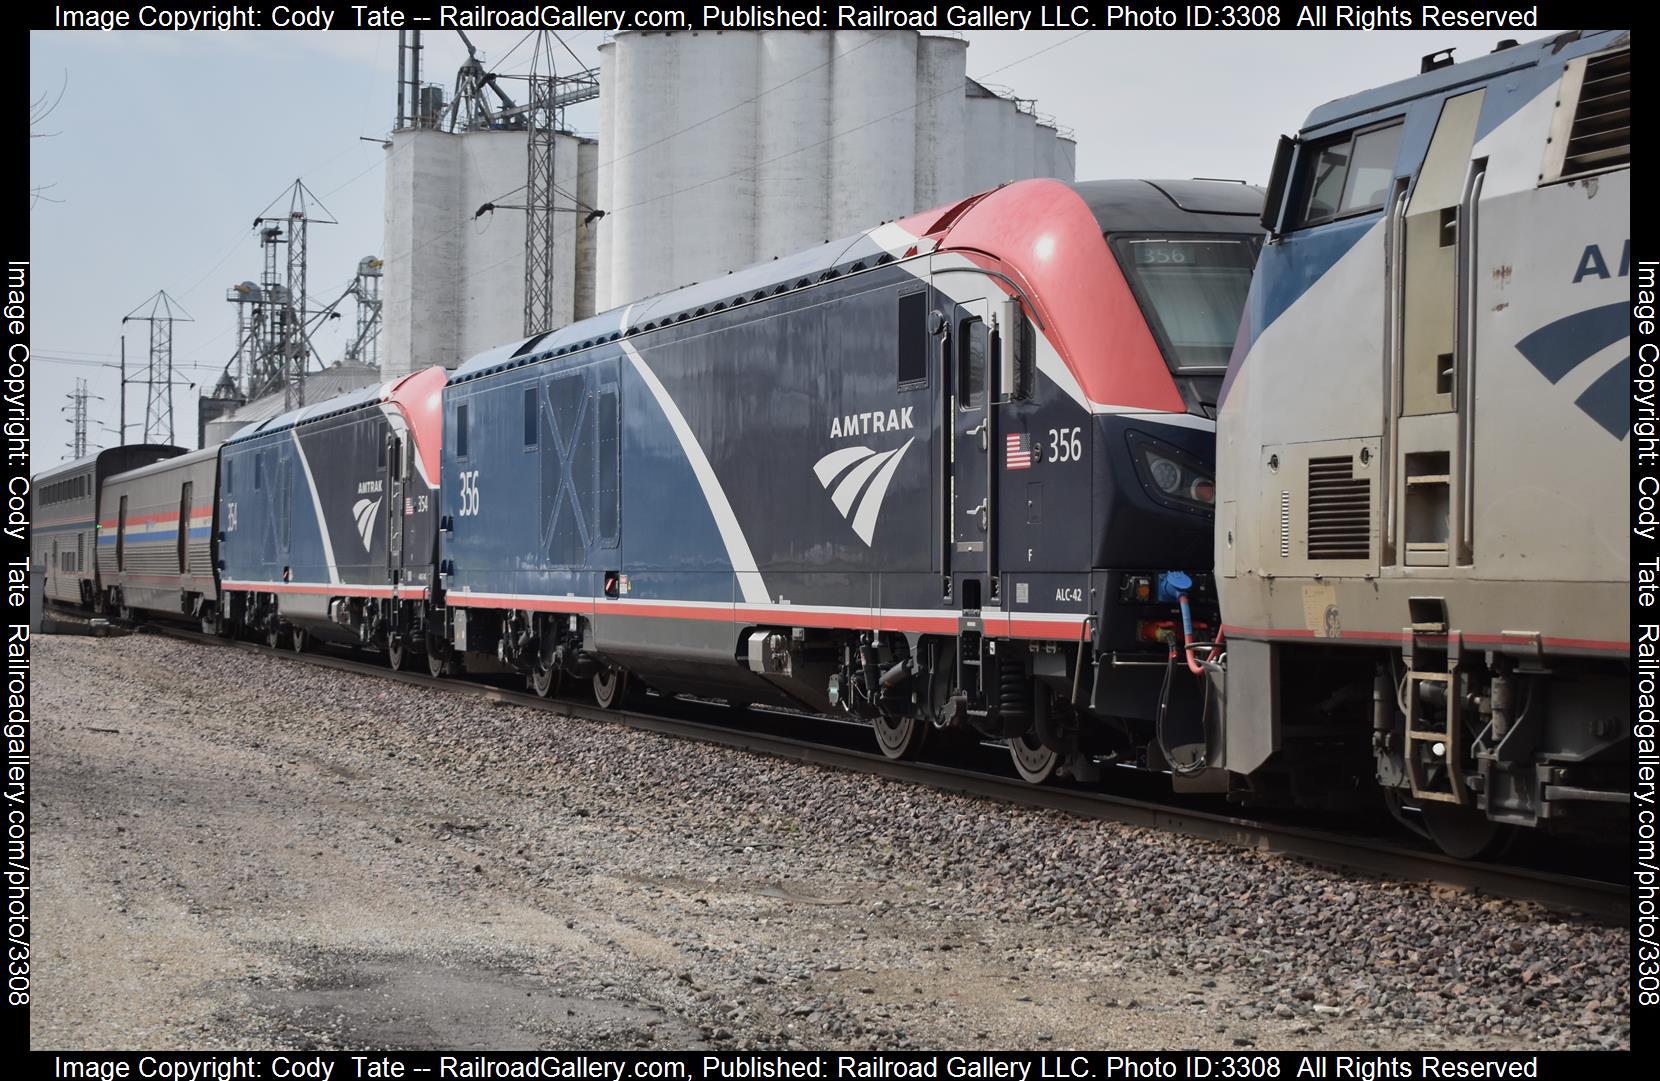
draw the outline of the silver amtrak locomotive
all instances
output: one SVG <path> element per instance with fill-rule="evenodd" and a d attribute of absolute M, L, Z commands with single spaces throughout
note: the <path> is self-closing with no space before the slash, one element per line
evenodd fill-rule
<path fill-rule="evenodd" d="M 1226 705 L 1207 737 L 1204 764 L 1228 770 L 1241 794 L 1324 798 L 1376 782 L 1399 815 L 1461 857 L 1491 851 L 1512 826 L 1604 830 L 1626 819 L 1631 728 L 1628 526 L 1630 407 L 1630 33 L 1613 31 L 1568 33 L 1458 64 L 1431 56 L 1417 77 L 1325 104 L 1279 149 L 1263 219 L 1271 235 L 1260 258 L 1219 410 L 1215 555 L 1224 626 L 1221 641 L 1191 652 Z"/>

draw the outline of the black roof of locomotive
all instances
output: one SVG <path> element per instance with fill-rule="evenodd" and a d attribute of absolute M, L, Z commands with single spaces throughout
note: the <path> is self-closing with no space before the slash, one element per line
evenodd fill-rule
<path fill-rule="evenodd" d="M 1083 200 L 1105 232 L 1166 231 L 1238 232 L 1262 232 L 1259 222 L 1264 196 L 1263 189 L 1242 182 L 1198 179 L 1194 180 L 1113 180 L 1076 182 L 1069 185 Z"/>

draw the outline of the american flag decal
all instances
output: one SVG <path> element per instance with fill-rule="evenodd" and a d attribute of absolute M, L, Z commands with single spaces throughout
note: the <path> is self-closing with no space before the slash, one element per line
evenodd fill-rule
<path fill-rule="evenodd" d="M 1031 467 L 1033 459 L 1028 436 L 1023 432 L 1006 436 L 1006 449 L 1005 468 L 1009 470 L 1025 470 Z"/>
<path fill-rule="evenodd" d="M 406 496 L 404 515 L 409 516 L 414 514 L 414 507 L 412 498 Z"/>

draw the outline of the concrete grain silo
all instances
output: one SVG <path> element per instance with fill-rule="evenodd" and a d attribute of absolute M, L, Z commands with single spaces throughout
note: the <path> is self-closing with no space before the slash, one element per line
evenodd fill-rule
<path fill-rule="evenodd" d="M 690 284 L 707 275 L 709 253 L 728 250 L 744 261 L 719 269 L 734 269 L 754 260 L 755 241 L 756 100 L 760 58 L 759 35 L 748 31 L 695 34 L 696 49 L 686 50 L 681 35 L 641 35 L 639 43 L 658 53 L 672 50 L 681 53 L 674 93 L 671 189 L 652 193 L 674 226 L 663 234 L 674 239 L 668 255 L 670 285 Z M 662 257 L 647 245 L 627 254 L 629 258 L 658 262 Z M 626 48 L 632 44 L 625 35 L 618 43 Z M 652 151 L 641 156 L 649 164 Z"/>
<path fill-rule="evenodd" d="M 452 284 L 459 261 L 459 157 L 452 136 L 429 130 L 408 129 L 393 133 L 387 155 L 384 242 L 384 259 L 381 360 L 388 375 L 416 370 L 434 364 L 453 364 L 458 355 L 459 297 Z"/>
<path fill-rule="evenodd" d="M 510 188 L 522 184 L 526 161 L 526 134 L 521 131 L 479 131 L 446 136 L 459 151 L 458 258 L 455 285 L 459 301 L 458 356 L 470 355 L 475 343 L 493 344 L 523 328 L 525 302 L 524 277 L 525 223 L 524 212 L 498 211 L 473 219 L 472 214 L 482 205 L 493 200 L 523 204 L 522 198 L 502 198 Z M 574 285 L 574 259 L 556 263 L 556 296 L 568 293 Z M 556 173 L 574 175 L 574 154 L 556 154 Z"/>
<path fill-rule="evenodd" d="M 604 219 L 589 224 L 586 214 L 561 215 L 566 220 L 554 222 L 556 232 L 568 231 L 573 234 L 575 253 L 575 271 L 573 317 L 579 319 L 596 312 L 597 229 Z M 583 139 L 578 144 L 577 169 L 574 192 L 580 205 L 591 208 L 603 206 L 599 196 L 600 146 L 595 141 Z"/>
<path fill-rule="evenodd" d="M 1040 132 L 1033 114 L 967 78 L 967 43 L 959 38 L 921 35 L 909 30 L 620 32 L 600 47 L 599 157 L 594 178 L 595 205 L 607 212 L 594 232 L 597 248 L 595 305 L 602 309 L 735 270 L 1012 180 L 1050 174 L 1071 180 L 1070 154 L 1048 151 L 1049 131 Z"/>
<path fill-rule="evenodd" d="M 957 37 L 923 36 L 918 45 L 916 90 L 914 208 L 931 207 L 962 195 L 965 184 L 966 103 L 964 94 L 968 42 Z"/>
<path fill-rule="evenodd" d="M 1018 179 L 1031 175 L 1035 156 L 1036 133 L 1036 120 L 1032 113 L 1018 105 L 1009 116 L 1002 149 L 1008 163 L 1003 171 L 1021 174 L 1017 176 L 1004 176 L 1002 180 Z"/>
<path fill-rule="evenodd" d="M 1075 145 L 1025 103 L 968 79 L 968 43 L 960 37 L 896 30 L 619 32 L 600 46 L 598 140 L 557 135 L 553 171 L 561 196 L 553 221 L 553 325 L 811 246 L 1017 179 L 1047 175 L 1072 180 Z M 443 131 L 429 121 L 397 129 L 388 140 L 381 357 L 388 376 L 438 363 L 446 366 L 524 333 L 526 134 L 509 114 L 468 130 Z M 580 206 L 605 212 L 595 222 L 568 207 L 571 194 Z M 478 216 L 481 205 L 499 202 L 500 208 Z"/>
<path fill-rule="evenodd" d="M 1036 126 L 1032 170 L 1034 176 L 1051 177 L 1056 175 L 1057 150 L 1055 145 L 1058 133 L 1054 124 L 1040 120 Z"/>
<path fill-rule="evenodd" d="M 970 81 L 965 97 L 965 130 L 972 133 L 965 146 L 963 187 L 968 191 L 986 190 L 1008 180 L 1020 178 L 1009 175 L 1013 164 L 1007 152 L 1007 146 L 1015 125 L 1015 106 L 1013 102 L 998 95 L 977 83 Z"/>
<path fill-rule="evenodd" d="M 763 259 L 813 246 L 828 239 L 831 65 L 832 34 L 815 31 L 775 30 L 760 34 L 760 69 L 757 126 L 755 257 Z"/>
<path fill-rule="evenodd" d="M 832 46 L 831 127 L 829 232 L 832 237 L 845 235 L 914 209 L 916 129 L 916 62 L 918 35 L 881 31 L 837 31 Z"/>
<path fill-rule="evenodd" d="M 454 133 L 424 128 L 406 128 L 391 134 L 386 158 L 385 261 L 382 294 L 382 368 L 390 376 L 437 364 L 452 367 L 471 354 L 524 334 L 525 221 L 522 190 L 527 176 L 527 134 L 522 131 L 479 130 Z M 553 314 L 555 326 L 591 312 L 592 286 L 580 285 L 579 262 L 593 262 L 594 229 L 582 225 L 583 215 L 560 212 L 554 218 Z M 561 133 L 556 138 L 554 169 L 557 187 L 581 197 L 580 156 L 592 152 L 592 141 Z M 475 217 L 481 205 L 496 202 L 510 205 Z"/>
<path fill-rule="evenodd" d="M 1070 181 L 1075 177 L 1077 143 L 1070 133 L 1062 133 L 1057 135 L 1055 146 L 1055 168 L 1054 177 Z"/>

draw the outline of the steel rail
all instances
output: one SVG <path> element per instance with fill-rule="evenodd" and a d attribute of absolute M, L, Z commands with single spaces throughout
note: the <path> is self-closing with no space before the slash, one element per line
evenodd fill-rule
<path fill-rule="evenodd" d="M 1011 805 L 1051 810 L 1079 817 L 1152 829 L 1297 859 L 1315 865 L 1378 877 L 1433 884 L 1490 896 L 1536 903 L 1550 910 L 1583 915 L 1611 923 L 1626 923 L 1631 915 L 1628 885 L 1524 867 L 1465 862 L 1439 853 L 1412 849 L 1380 840 L 1179 807 L 1103 792 L 1034 785 L 960 767 L 889 759 L 879 754 L 637 710 L 613 710 L 457 678 L 440 678 L 316 651 L 297 654 L 246 641 L 218 638 L 172 625 L 147 624 L 145 629 L 176 638 L 257 653 L 431 689 L 709 743 L 805 764 L 876 776 Z"/>

